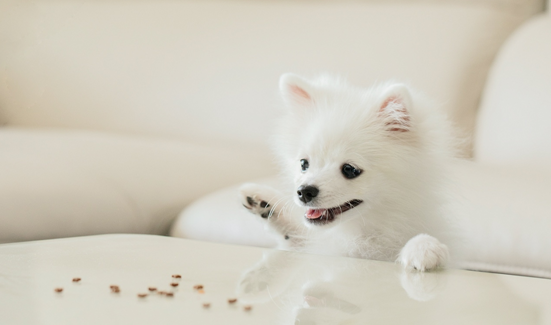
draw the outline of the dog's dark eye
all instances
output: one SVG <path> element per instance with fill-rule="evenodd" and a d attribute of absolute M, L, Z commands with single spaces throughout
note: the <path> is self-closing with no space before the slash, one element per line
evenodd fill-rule
<path fill-rule="evenodd" d="M 342 167 L 342 173 L 346 178 L 351 179 L 355 178 L 361 174 L 361 170 L 354 167 L 348 164 L 344 164 Z"/>
<path fill-rule="evenodd" d="M 302 171 L 304 172 L 305 171 L 309 168 L 309 162 L 305 159 L 301 159 L 300 162 Z"/>

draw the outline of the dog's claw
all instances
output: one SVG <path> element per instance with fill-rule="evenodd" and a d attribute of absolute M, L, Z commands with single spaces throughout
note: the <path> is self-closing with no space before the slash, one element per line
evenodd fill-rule
<path fill-rule="evenodd" d="M 248 196 L 247 199 L 246 197 L 247 202 L 251 207 L 256 205 L 257 204 L 253 198 Z"/>

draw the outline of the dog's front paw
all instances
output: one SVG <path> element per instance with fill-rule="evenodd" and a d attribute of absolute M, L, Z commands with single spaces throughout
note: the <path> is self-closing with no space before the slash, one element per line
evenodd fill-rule
<path fill-rule="evenodd" d="M 277 196 L 278 198 L 277 192 L 273 189 L 269 187 L 260 185 L 247 183 L 241 186 L 239 190 L 241 197 L 243 205 L 246 208 L 251 212 L 260 216 L 266 219 L 272 216 L 276 210 L 275 211 L 275 207 L 278 203 Z"/>
<path fill-rule="evenodd" d="M 433 237 L 426 234 L 420 234 L 409 240 L 400 252 L 399 262 L 406 268 L 413 269 L 420 271 L 430 271 L 445 266 L 449 257 L 449 254 L 447 246 L 443 244 Z"/>

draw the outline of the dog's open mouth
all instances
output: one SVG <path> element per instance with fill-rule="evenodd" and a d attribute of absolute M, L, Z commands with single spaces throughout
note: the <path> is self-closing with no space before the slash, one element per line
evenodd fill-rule
<path fill-rule="evenodd" d="M 317 225 L 321 225 L 329 223 L 333 221 L 337 215 L 341 214 L 349 210 L 354 208 L 363 202 L 363 201 L 355 199 L 347 202 L 340 206 L 332 208 L 326 209 L 308 209 L 305 216 L 309 222 Z"/>

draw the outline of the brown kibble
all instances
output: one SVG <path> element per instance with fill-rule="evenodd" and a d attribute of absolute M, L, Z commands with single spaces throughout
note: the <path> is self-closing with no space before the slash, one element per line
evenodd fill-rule
<path fill-rule="evenodd" d="M 173 287 L 176 287 L 180 284 L 176 283 L 171 283 L 170 285 Z"/>
<path fill-rule="evenodd" d="M 115 293 L 119 293 L 120 291 L 120 290 L 119 286 L 115 285 L 112 285 L 110 286 L 111 292 Z"/>
<path fill-rule="evenodd" d="M 235 298 L 230 298 L 232 299 L 228 299 L 228 303 L 233 304 L 237 302 L 237 299 Z"/>
<path fill-rule="evenodd" d="M 80 278 L 76 277 L 78 278 L 73 278 L 72 281 L 75 282 L 80 282 L 81 280 L 81 278 Z"/>
<path fill-rule="evenodd" d="M 149 287 L 148 290 L 151 291 L 155 291 L 158 289 L 155 287 Z"/>
<path fill-rule="evenodd" d="M 244 306 L 244 310 L 246 311 L 250 311 L 252 308 L 253 307 L 249 305 L 245 305 L 247 306 Z"/>
<path fill-rule="evenodd" d="M 173 297 L 174 295 L 175 294 L 171 292 L 167 292 L 164 294 L 168 297 Z"/>
<path fill-rule="evenodd" d="M 196 285 L 193 287 L 195 290 L 199 290 L 203 289 L 203 285 Z"/>
<path fill-rule="evenodd" d="M 119 286 L 117 285 L 112 285 L 111 284 L 110 289 L 114 289 L 115 288 L 119 289 Z"/>
<path fill-rule="evenodd" d="M 181 277 L 181 275 L 177 274 L 172 275 L 172 278 L 175 278 L 180 279 Z"/>
<path fill-rule="evenodd" d="M 148 294 L 146 293 L 141 293 L 137 295 L 139 298 L 144 298 L 148 296 Z"/>
<path fill-rule="evenodd" d="M 209 308 L 210 307 L 210 303 L 203 303 L 203 307 L 205 308 Z"/>
<path fill-rule="evenodd" d="M 55 288 L 54 291 L 58 293 L 59 293 L 63 292 L 63 288 L 57 287 L 59 288 Z"/>

